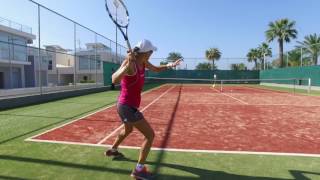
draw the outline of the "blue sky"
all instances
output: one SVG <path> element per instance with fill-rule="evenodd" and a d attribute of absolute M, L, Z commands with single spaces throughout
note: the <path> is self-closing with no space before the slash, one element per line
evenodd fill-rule
<path fill-rule="evenodd" d="M 125 0 L 130 12 L 131 23 L 129 29 L 129 34 L 132 45 L 142 38 L 150 39 L 158 47 L 159 51 L 154 54 L 154 57 L 166 57 L 169 52 L 173 51 L 177 51 L 186 57 L 204 57 L 205 50 L 211 47 L 216 47 L 220 49 L 224 57 L 245 57 L 249 49 L 257 47 L 259 44 L 265 41 L 265 32 L 268 27 L 268 22 L 283 18 L 288 18 L 297 22 L 296 28 L 299 32 L 298 39 L 292 41 L 292 43 L 285 45 L 285 50 L 289 50 L 296 45 L 296 40 L 302 40 L 304 36 L 313 33 L 320 33 L 319 12 L 320 0 L 156 0 Z M 104 0 L 35 0 L 40 3 L 112 39 L 115 40 L 115 28 L 111 21 L 107 16 L 104 6 Z M 69 48 L 73 48 L 73 25 L 64 21 L 45 12 L 42 12 L 43 16 L 42 23 L 42 44 L 63 44 Z M 8 0 L 3 2 L 0 8 L 1 16 L 32 27 L 35 33 L 37 32 L 36 20 L 36 7 L 27 0 Z M 84 46 L 85 42 L 95 38 L 84 30 L 79 30 L 79 44 Z M 274 54 L 278 54 L 278 46 L 276 41 L 269 44 L 273 49 Z M 124 45 L 122 36 L 119 35 L 119 39 Z"/>

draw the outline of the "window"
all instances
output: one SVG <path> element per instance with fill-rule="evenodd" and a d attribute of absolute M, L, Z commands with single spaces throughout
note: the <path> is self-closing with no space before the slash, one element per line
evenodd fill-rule
<path fill-rule="evenodd" d="M 48 70 L 52 70 L 52 61 L 49 61 L 48 64 Z"/>
<path fill-rule="evenodd" d="M 8 34 L 2 33 L 0 31 L 0 41 L 5 42 L 3 43 L 8 42 L 9 36 L 8 38 Z"/>
<path fill-rule="evenodd" d="M 101 61 L 99 59 L 97 62 L 97 69 L 100 70 L 101 68 Z"/>
<path fill-rule="evenodd" d="M 81 57 L 83 56 L 79 57 L 79 69 L 82 70 L 89 70 L 90 69 L 89 64 L 89 60 L 85 57 Z"/>
<path fill-rule="evenodd" d="M 9 52 L 8 36 L 7 34 L 0 32 L 0 58 L 3 59 L 9 59 L 9 54 L 10 50 Z"/>
<path fill-rule="evenodd" d="M 0 42 L 0 59 L 9 59 L 9 53 L 10 53 L 9 49 L 9 45 L 6 43 Z"/>
<path fill-rule="evenodd" d="M 27 44 L 26 39 L 25 39 L 18 37 L 14 36 L 10 36 L 8 39 L 10 47 L 10 51 L 13 53 L 10 53 L 10 58 L 16 61 L 27 61 Z"/>
<path fill-rule="evenodd" d="M 92 59 L 90 61 L 90 69 L 95 70 L 96 69 L 95 65 L 96 67 L 95 61 L 96 60 Z"/>

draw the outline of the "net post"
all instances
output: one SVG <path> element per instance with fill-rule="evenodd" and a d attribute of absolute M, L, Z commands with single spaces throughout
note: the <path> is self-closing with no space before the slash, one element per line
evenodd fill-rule
<path fill-rule="evenodd" d="M 222 88 L 223 84 L 223 81 L 221 79 L 220 86 L 220 92 L 224 91 L 223 90 Z"/>
<path fill-rule="evenodd" d="M 311 91 L 311 78 L 308 78 L 308 92 L 310 95 Z"/>
<path fill-rule="evenodd" d="M 295 96 L 296 92 L 296 85 L 297 79 L 295 77 L 293 85 L 293 91 L 295 92 L 293 92 Z"/>

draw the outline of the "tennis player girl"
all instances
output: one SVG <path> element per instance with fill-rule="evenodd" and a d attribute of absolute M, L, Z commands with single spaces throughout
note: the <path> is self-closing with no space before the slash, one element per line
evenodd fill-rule
<path fill-rule="evenodd" d="M 141 101 L 141 94 L 144 83 L 145 67 L 152 71 L 159 72 L 178 65 L 181 60 L 178 60 L 173 63 L 170 63 L 166 65 L 156 66 L 153 65 L 148 61 L 153 52 L 158 49 L 148 40 L 143 40 L 137 44 L 133 50 L 133 52 L 129 52 L 126 58 L 120 67 L 112 76 L 112 82 L 117 83 L 121 82 L 121 90 L 117 106 L 118 113 L 121 119 L 124 124 L 124 128 L 117 137 L 111 149 L 106 151 L 104 155 L 111 157 L 123 157 L 123 154 L 118 151 L 118 147 L 123 140 L 131 133 L 134 127 L 138 129 L 145 137 L 145 139 L 142 145 L 137 165 L 133 171 L 131 176 L 137 179 L 148 179 L 152 176 L 145 166 L 145 163 L 154 139 L 155 134 L 153 129 L 143 115 L 138 109 Z"/>

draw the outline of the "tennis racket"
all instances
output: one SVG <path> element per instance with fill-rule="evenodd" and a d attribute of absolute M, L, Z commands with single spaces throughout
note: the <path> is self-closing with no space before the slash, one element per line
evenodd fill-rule
<path fill-rule="evenodd" d="M 131 47 L 128 36 L 129 17 L 129 14 L 127 8 L 122 0 L 105 0 L 105 6 L 110 18 L 112 19 L 112 20 L 120 30 L 127 44 L 127 46 L 130 52 L 132 50 Z"/>

